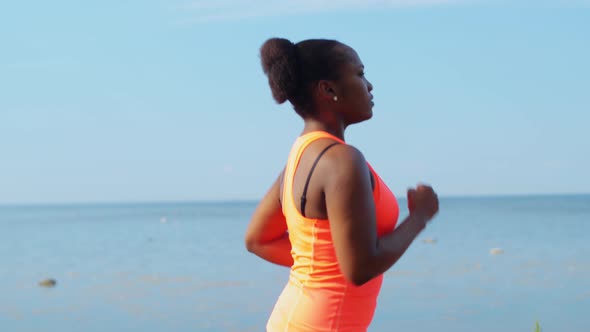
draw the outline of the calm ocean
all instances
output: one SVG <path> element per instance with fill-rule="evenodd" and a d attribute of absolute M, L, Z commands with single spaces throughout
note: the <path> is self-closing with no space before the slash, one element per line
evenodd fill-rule
<path fill-rule="evenodd" d="M 287 278 L 288 270 L 265 262 L 246 252 L 243 243 L 243 233 L 256 203 L 229 203 L 39 206 L 0 207 L 0 331 L 4 332 L 183 331 L 263 331 L 267 317 Z M 393 268 L 386 275 L 371 331 L 533 331 L 537 320 L 545 331 L 590 331 L 590 195 L 475 198 L 443 198 L 439 215 Z M 54 288 L 43 288 L 37 284 L 47 277 L 58 281 Z M 491 255 L 491 248 L 502 248 L 503 254 Z M 403 208 L 400 219 L 407 214 Z"/>

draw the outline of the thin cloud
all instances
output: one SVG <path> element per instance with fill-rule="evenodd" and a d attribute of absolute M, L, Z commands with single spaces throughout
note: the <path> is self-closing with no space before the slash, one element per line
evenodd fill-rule
<path fill-rule="evenodd" d="M 231 165 L 225 164 L 227 165 L 224 165 L 222 170 L 224 174 L 225 173 L 231 173 L 233 172 L 233 168 L 232 165 Z"/>
<path fill-rule="evenodd" d="M 365 9 L 376 9 L 402 7 L 445 5 L 470 2 L 475 0 L 341 0 L 337 1 L 317 0 L 222 0 L 194 0 L 187 7 L 194 12 L 194 22 L 201 23 L 215 21 L 231 21 L 259 17 L 266 17 L 309 13 L 328 12 L 338 10 Z"/>

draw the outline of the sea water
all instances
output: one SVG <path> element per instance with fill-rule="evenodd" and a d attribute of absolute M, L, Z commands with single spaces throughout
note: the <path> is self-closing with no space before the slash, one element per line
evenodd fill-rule
<path fill-rule="evenodd" d="M 0 206 L 0 331 L 13 332 L 53 331 L 57 332 L 104 331 L 263 331 L 270 311 L 287 280 L 288 269 L 265 262 L 245 250 L 243 237 L 256 202 L 218 202 L 214 203 L 176 203 L 28 206 Z M 401 259 L 386 273 L 371 331 L 533 331 L 537 321 L 544 331 L 590 331 L 590 195 L 441 198 L 439 214 L 416 240 Z M 40 287 L 39 282 L 49 278 L 57 280 L 55 287 Z M 401 200 L 400 223 L 406 215 L 405 201 Z"/>

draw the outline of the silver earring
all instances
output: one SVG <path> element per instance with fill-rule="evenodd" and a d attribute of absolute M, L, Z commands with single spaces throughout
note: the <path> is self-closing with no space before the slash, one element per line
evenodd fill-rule
<path fill-rule="evenodd" d="M 336 102 L 338 101 L 338 97 L 337 96 L 333 96 L 333 101 Z"/>

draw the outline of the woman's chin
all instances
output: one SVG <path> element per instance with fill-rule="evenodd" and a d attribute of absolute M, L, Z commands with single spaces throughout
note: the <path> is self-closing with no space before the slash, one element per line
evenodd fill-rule
<path fill-rule="evenodd" d="M 364 116 L 360 117 L 353 122 L 354 123 L 358 123 L 366 121 L 372 118 L 373 114 L 372 110 L 370 110 L 370 111 L 362 115 Z"/>

